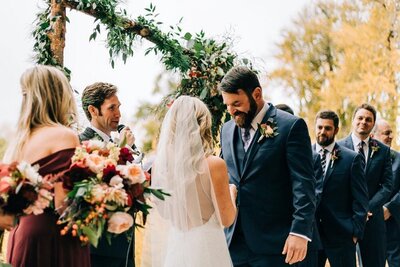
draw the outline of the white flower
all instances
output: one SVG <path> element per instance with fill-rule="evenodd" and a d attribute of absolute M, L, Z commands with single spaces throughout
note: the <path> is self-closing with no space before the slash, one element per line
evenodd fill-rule
<path fill-rule="evenodd" d="M 99 173 L 103 170 L 104 166 L 104 158 L 95 153 L 93 153 L 86 156 L 86 163 L 90 170 L 95 173 Z"/>
<path fill-rule="evenodd" d="M 106 146 L 104 142 L 99 140 L 93 139 L 92 139 L 88 141 L 86 145 L 91 151 L 96 150 L 100 150 L 105 148 Z"/>
<path fill-rule="evenodd" d="M 127 213 L 123 212 L 115 212 L 110 218 L 108 222 L 108 227 L 107 231 L 112 233 L 119 234 L 124 232 L 131 228 L 133 224 L 133 219 L 131 215 Z"/>
<path fill-rule="evenodd" d="M 38 172 L 39 166 L 40 165 L 31 166 L 29 163 L 22 161 L 17 166 L 18 169 L 24 177 L 28 179 L 32 184 L 37 184 L 41 182 L 42 182 L 42 178 Z"/>
<path fill-rule="evenodd" d="M 128 200 L 128 196 L 124 189 L 119 188 L 115 187 L 109 187 L 106 191 L 104 202 L 113 202 L 120 206 L 124 207 L 123 206 L 127 205 Z"/>
<path fill-rule="evenodd" d="M 109 183 L 110 185 L 111 186 L 121 188 L 123 187 L 123 183 L 122 185 L 123 179 L 118 175 L 116 175 L 112 177 Z"/>
<path fill-rule="evenodd" d="M 102 202 L 104 198 L 106 193 L 104 187 L 102 185 L 98 184 L 97 184 L 93 186 L 91 190 L 91 194 L 93 198 L 93 201 L 98 202 Z"/>

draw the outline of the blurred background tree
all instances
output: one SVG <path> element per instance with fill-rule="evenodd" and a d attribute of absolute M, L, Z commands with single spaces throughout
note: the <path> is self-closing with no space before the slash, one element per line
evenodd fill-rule
<path fill-rule="evenodd" d="M 341 130 L 338 137 L 346 136 L 351 128 L 352 112 L 356 106 L 364 102 L 368 102 L 376 107 L 381 117 L 388 120 L 391 124 L 395 133 L 399 132 L 395 121 L 399 112 L 399 58 L 400 2 L 395 0 L 384 0 L 380 1 L 364 0 L 335 1 L 325 0 L 316 3 L 304 9 L 294 21 L 290 28 L 283 31 L 283 41 L 278 44 L 278 52 L 275 56 L 279 63 L 278 67 L 272 72 L 270 77 L 273 81 L 277 81 L 297 96 L 299 115 L 307 120 L 312 137 L 315 114 L 321 109 L 331 109 L 339 114 L 341 122 Z"/>

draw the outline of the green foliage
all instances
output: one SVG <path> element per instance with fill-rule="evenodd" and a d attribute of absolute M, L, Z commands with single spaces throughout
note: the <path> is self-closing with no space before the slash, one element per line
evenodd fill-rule
<path fill-rule="evenodd" d="M 95 24 L 93 32 L 89 37 L 89 41 L 95 40 L 100 31 L 100 25 L 105 25 L 107 33 L 107 47 L 109 51 L 110 63 L 114 68 L 116 58 L 121 57 L 124 62 L 135 53 L 132 48 L 135 41 L 141 38 L 145 38 L 155 44 L 145 52 L 146 55 L 151 52 L 161 56 L 161 60 L 167 70 L 177 71 L 181 76 L 181 82 L 176 91 L 166 97 L 162 105 L 172 97 L 177 97 L 181 95 L 189 95 L 198 97 L 207 104 L 213 115 L 213 135 L 217 137 L 223 118 L 227 118 L 221 96 L 218 92 L 218 85 L 225 73 L 237 63 L 252 66 L 247 59 L 239 61 L 236 54 L 230 51 L 230 44 L 225 40 L 221 42 L 206 38 L 204 31 L 194 34 L 182 31 L 181 24 L 182 18 L 176 26 L 170 26 L 170 32 L 165 33 L 159 28 L 163 23 L 156 20 L 157 15 L 155 6 L 151 4 L 146 8 L 147 14 L 140 16 L 134 21 L 130 20 L 125 9 L 117 9 L 118 1 L 114 0 L 64 0 L 67 6 L 91 15 L 95 17 Z M 50 49 L 50 40 L 47 35 L 52 29 L 52 21 L 58 18 L 50 18 L 50 3 L 49 7 L 38 15 L 38 20 L 34 34 L 36 41 L 34 48 L 37 55 L 35 60 L 41 64 L 57 65 Z"/>
<path fill-rule="evenodd" d="M 33 49 L 35 53 L 35 59 L 36 63 L 45 65 L 49 65 L 54 66 L 62 70 L 66 75 L 69 79 L 71 71 L 69 69 L 58 64 L 57 60 L 53 56 L 51 49 L 51 44 L 50 39 L 48 35 L 52 30 L 53 25 L 57 18 L 58 17 L 50 17 L 50 5 L 41 12 L 37 14 L 35 23 L 36 27 L 32 33 L 33 37 L 34 37 L 35 41 Z"/>

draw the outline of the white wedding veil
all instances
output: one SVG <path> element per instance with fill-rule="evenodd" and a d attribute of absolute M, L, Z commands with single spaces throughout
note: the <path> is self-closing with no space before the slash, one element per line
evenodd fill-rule
<path fill-rule="evenodd" d="M 151 256 L 147 263 L 142 262 L 142 266 L 150 266 L 154 267 L 165 266 L 216 266 L 211 258 L 215 258 L 215 242 L 226 246 L 225 238 L 223 233 L 209 170 L 206 158 L 211 152 L 211 116 L 205 104 L 196 98 L 188 96 L 181 96 L 175 100 L 165 117 L 162 125 L 159 142 L 157 148 L 157 153 L 152 172 L 152 187 L 161 188 L 172 195 L 164 200 L 153 199 L 151 212 L 149 218 L 146 232 L 150 237 L 145 238 L 149 243 Z"/>

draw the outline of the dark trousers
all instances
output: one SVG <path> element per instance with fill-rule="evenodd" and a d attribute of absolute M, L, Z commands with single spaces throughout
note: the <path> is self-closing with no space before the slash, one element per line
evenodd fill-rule
<path fill-rule="evenodd" d="M 400 266 L 400 227 L 394 219 L 393 216 L 386 221 L 386 226 L 387 248 L 387 252 L 386 254 L 389 267 L 396 267 Z"/>
<path fill-rule="evenodd" d="M 307 252 L 306 258 L 302 261 L 298 263 L 298 267 L 318 267 L 318 250 L 314 249 L 308 249 Z"/>
<path fill-rule="evenodd" d="M 91 266 L 93 267 L 97 266 L 98 267 L 134 267 L 134 265 L 133 258 L 128 259 L 122 258 L 110 257 L 92 254 L 91 255 Z"/>
<path fill-rule="evenodd" d="M 386 228 L 385 223 L 383 219 L 383 213 L 379 212 L 373 215 L 366 224 L 364 235 L 363 239 L 359 241 L 361 256 L 363 267 L 385 267 L 386 255 Z"/>
<path fill-rule="evenodd" d="M 298 267 L 298 264 L 288 265 L 285 261 L 286 255 L 282 255 L 278 254 L 276 255 L 256 254 L 251 251 L 248 247 L 245 240 L 240 228 L 240 225 L 236 225 L 235 229 L 229 249 L 230 254 L 234 267 L 287 267 L 289 266 Z"/>
<path fill-rule="evenodd" d="M 326 262 L 328 258 L 331 267 L 356 267 L 356 255 L 355 257 L 356 248 L 355 244 L 350 241 L 349 243 L 338 246 L 332 247 L 325 247 L 318 252 L 318 267 L 325 267 Z"/>

